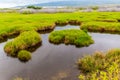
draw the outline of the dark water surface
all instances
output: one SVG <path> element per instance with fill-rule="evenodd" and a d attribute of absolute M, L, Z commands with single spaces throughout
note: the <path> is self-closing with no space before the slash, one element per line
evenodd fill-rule
<path fill-rule="evenodd" d="M 5 42 L 0 44 L 0 80 L 14 80 L 12 79 L 17 77 L 24 78 L 25 78 L 29 80 L 78 80 L 77 77 L 79 73 L 79 70 L 77 70 L 77 67 L 75 63 L 79 57 L 80 58 L 84 56 L 82 55 L 90 54 L 96 51 L 103 51 L 103 52 L 113 48 L 120 48 L 120 35 L 110 34 L 91 33 L 89 33 L 92 37 L 94 40 L 96 42 L 88 47 L 78 48 L 74 47 L 76 46 L 69 45 L 59 44 L 61 45 L 56 45 L 49 43 L 48 38 L 49 34 L 48 33 L 46 34 L 42 34 L 42 46 L 38 48 L 35 52 L 33 52 L 32 56 L 32 60 L 28 61 L 30 62 L 24 63 L 20 62 L 18 59 L 9 57 L 6 55 L 3 49 Z M 60 30 L 64 29 L 73 28 L 79 29 L 79 26 L 72 26 L 68 25 L 64 27 L 60 27 L 58 26 L 54 29 L 56 30 Z"/>

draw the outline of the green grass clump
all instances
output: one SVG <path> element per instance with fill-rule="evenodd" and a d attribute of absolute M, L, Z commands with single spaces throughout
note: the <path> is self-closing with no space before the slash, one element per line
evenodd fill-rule
<path fill-rule="evenodd" d="M 80 70 L 85 73 L 95 71 L 99 69 L 101 70 L 102 68 L 102 70 L 107 66 L 103 66 L 105 65 L 101 63 L 104 63 L 105 59 L 104 60 L 104 55 L 99 52 L 96 52 L 95 54 L 91 56 L 89 55 L 90 56 L 86 56 L 83 58 L 78 60 L 78 65 Z"/>
<path fill-rule="evenodd" d="M 22 50 L 18 52 L 18 56 L 17 56 L 19 60 L 23 61 L 27 61 L 31 59 L 31 53 L 30 52 L 25 50 Z"/>
<path fill-rule="evenodd" d="M 12 56 L 16 56 L 18 51 L 25 49 L 29 49 L 27 48 L 32 47 L 40 43 L 41 43 L 41 38 L 37 32 L 35 31 L 27 31 L 20 34 L 20 35 L 13 40 L 7 43 L 6 44 L 4 48 L 5 52 Z"/>
<path fill-rule="evenodd" d="M 81 25 L 82 22 L 77 20 L 69 20 L 69 24 L 72 25 Z"/>
<path fill-rule="evenodd" d="M 68 24 L 68 21 L 66 20 L 57 20 L 55 23 L 56 25 L 63 26 Z"/>
<path fill-rule="evenodd" d="M 116 23 L 102 22 L 87 22 L 89 23 L 85 23 L 81 25 L 81 29 L 85 29 L 89 31 L 96 32 L 100 32 L 113 33 L 120 33 L 120 23 Z"/>
<path fill-rule="evenodd" d="M 78 66 L 81 71 L 81 75 L 79 77 L 80 80 L 119 80 L 120 78 L 120 49 L 113 49 L 109 51 L 104 55 L 103 53 L 98 52 L 90 56 L 87 56 L 83 58 L 78 60 Z"/>
<path fill-rule="evenodd" d="M 68 44 L 72 44 L 78 46 L 87 46 L 93 43 L 94 41 L 90 38 L 92 37 L 88 35 L 88 34 L 81 30 L 73 29 L 68 29 L 68 30 L 54 31 L 50 34 L 49 39 L 50 42 L 57 44 L 63 43 Z"/>

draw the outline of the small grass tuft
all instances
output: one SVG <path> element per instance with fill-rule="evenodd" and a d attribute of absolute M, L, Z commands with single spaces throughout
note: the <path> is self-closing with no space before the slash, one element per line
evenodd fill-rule
<path fill-rule="evenodd" d="M 17 56 L 19 60 L 26 62 L 27 61 L 31 59 L 31 53 L 25 50 L 22 50 L 18 52 L 18 56 Z"/>

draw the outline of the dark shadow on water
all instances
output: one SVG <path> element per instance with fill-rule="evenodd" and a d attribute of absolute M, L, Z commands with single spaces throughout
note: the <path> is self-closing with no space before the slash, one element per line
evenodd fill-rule
<path fill-rule="evenodd" d="M 20 62 L 25 64 L 30 61 L 32 60 L 32 58 L 28 60 L 22 60 L 18 59 Z"/>
<path fill-rule="evenodd" d="M 75 46 L 77 48 L 89 47 L 91 45 L 93 44 L 82 46 L 83 45 L 79 46 L 81 45 L 68 44 L 64 43 L 65 42 L 57 43 L 53 43 L 50 41 L 48 42 L 54 45 L 58 46 L 62 44 L 64 44 L 66 46 Z"/>

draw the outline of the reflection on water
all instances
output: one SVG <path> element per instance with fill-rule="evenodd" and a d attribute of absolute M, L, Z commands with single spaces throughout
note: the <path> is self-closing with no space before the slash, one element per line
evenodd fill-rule
<path fill-rule="evenodd" d="M 9 57 L 7 57 L 3 50 L 3 45 L 4 47 L 5 43 L 1 43 L 0 46 L 0 67 L 0 79 L 3 80 L 10 80 L 16 77 L 20 77 L 25 78 L 31 80 L 78 80 L 77 77 L 79 73 L 79 71 L 76 66 L 75 63 L 77 60 L 77 59 L 82 57 L 83 55 L 90 54 L 98 50 L 101 51 L 106 51 L 112 48 L 120 48 L 120 42 L 119 44 L 120 39 L 120 35 L 110 34 L 91 33 L 89 33 L 92 37 L 94 40 L 96 42 L 88 47 L 78 48 L 74 47 L 76 46 L 69 45 L 59 44 L 61 45 L 56 45 L 49 43 L 48 38 L 49 34 L 41 34 L 42 38 L 42 46 L 38 48 L 35 52 L 33 52 L 32 56 L 32 60 L 26 63 L 21 63 L 18 59 Z M 79 26 L 72 26 L 68 25 L 64 27 L 56 27 L 55 30 L 59 30 L 68 28 L 74 28 L 79 29 Z"/>
<path fill-rule="evenodd" d="M 67 25 L 65 26 L 59 26 L 55 27 L 55 30 L 59 30 L 72 29 L 80 29 L 80 26 L 75 26 Z"/>

